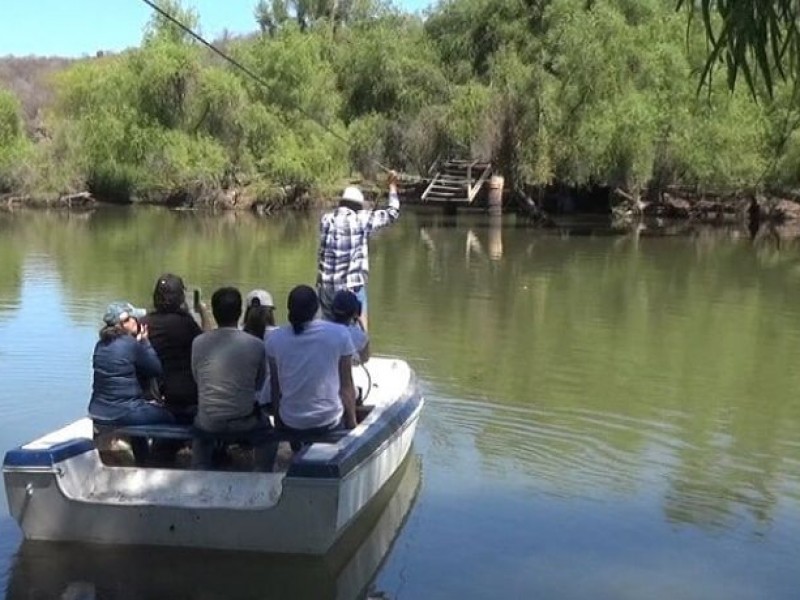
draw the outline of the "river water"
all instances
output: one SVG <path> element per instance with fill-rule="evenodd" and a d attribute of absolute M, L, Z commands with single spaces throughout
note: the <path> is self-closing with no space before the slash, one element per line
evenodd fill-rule
<path fill-rule="evenodd" d="M 144 554 L 22 543 L 19 531 L 6 512 L 0 515 L 0 587 L 8 598 L 351 598 L 366 595 L 379 598 L 700 599 L 800 599 L 800 248 L 768 239 L 754 244 L 736 230 L 698 230 L 682 236 L 610 235 L 584 228 L 541 233 L 510 217 L 501 226 L 479 216 L 408 212 L 371 244 L 370 322 L 373 353 L 405 357 L 419 373 L 427 400 L 414 448 L 419 459 L 341 557 L 327 562 L 169 550 Z M 282 321 L 286 294 L 297 283 L 314 281 L 317 224 L 313 216 L 288 214 L 265 221 L 243 214 L 203 215 L 154 209 L 109 209 L 86 214 L 46 213 L 0 214 L 0 450 L 8 449 L 84 414 L 90 388 L 90 357 L 104 306 L 120 298 L 146 305 L 158 273 L 176 271 L 208 297 L 216 286 L 265 287 L 275 295 Z"/>

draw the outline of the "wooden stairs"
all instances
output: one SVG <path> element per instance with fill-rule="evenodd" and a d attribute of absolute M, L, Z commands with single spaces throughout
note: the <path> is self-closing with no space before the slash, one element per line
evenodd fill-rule
<path fill-rule="evenodd" d="M 423 202 L 448 202 L 469 204 L 474 200 L 484 183 L 491 175 L 491 163 L 482 161 L 458 160 L 453 159 L 440 164 L 435 176 L 421 196 Z"/>

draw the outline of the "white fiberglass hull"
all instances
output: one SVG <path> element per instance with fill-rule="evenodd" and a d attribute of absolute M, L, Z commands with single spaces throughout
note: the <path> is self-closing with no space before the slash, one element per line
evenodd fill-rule
<path fill-rule="evenodd" d="M 126 598 L 224 598 L 228 600 L 251 600 L 255 596 L 277 594 L 284 598 L 343 599 L 363 598 L 376 572 L 389 552 L 414 503 L 421 479 L 418 457 L 410 456 L 326 555 L 299 558 L 293 555 L 259 554 L 184 548 L 94 545 L 77 543 L 23 542 L 17 551 L 9 573 L 6 600 L 28 600 L 32 598 L 97 598 L 124 587 Z M 212 564 L 212 568 L 197 567 Z"/>

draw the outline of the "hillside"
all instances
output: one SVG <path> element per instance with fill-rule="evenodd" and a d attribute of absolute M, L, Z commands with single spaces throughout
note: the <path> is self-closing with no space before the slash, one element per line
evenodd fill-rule
<path fill-rule="evenodd" d="M 0 58 L 0 87 L 9 90 L 16 95 L 21 103 L 26 124 L 30 132 L 34 132 L 40 125 L 38 121 L 41 109 L 53 99 L 53 87 L 51 83 L 52 75 L 67 68 L 79 60 L 87 60 L 56 57 L 38 57 L 34 56 L 22 57 L 6 56 Z"/>

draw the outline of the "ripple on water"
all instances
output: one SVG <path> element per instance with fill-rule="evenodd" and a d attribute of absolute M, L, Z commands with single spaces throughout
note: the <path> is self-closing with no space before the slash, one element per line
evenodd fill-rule
<path fill-rule="evenodd" d="M 540 483 L 545 481 L 562 490 L 595 489 L 598 482 L 626 488 L 641 480 L 641 457 L 612 442 L 613 432 L 634 432 L 650 445 L 670 439 L 664 435 L 665 424 L 600 413 L 534 406 L 509 406 L 486 401 L 444 398 L 432 396 L 430 404 L 436 413 L 434 429 L 447 438 L 447 431 L 471 435 L 473 441 L 489 459 L 514 462 L 516 472 L 521 469 Z M 651 453 L 652 458 L 659 453 Z"/>
<path fill-rule="evenodd" d="M 795 459 L 786 460 L 787 452 L 781 448 L 780 472 L 773 476 L 765 475 L 764 465 L 777 458 L 773 453 L 760 457 L 730 451 L 730 437 L 721 434 L 710 444 L 696 443 L 680 435 L 686 415 L 677 411 L 656 411 L 648 418 L 584 408 L 509 405 L 486 399 L 445 397 L 429 391 L 426 419 L 434 445 L 457 447 L 454 452 L 438 454 L 456 459 L 469 453 L 463 448 L 468 445 L 479 453 L 481 463 L 489 476 L 509 476 L 514 483 L 563 497 L 606 499 L 622 495 L 641 494 L 661 496 L 666 519 L 676 523 L 689 523 L 712 529 L 752 524 L 756 533 L 765 527 L 774 506 L 780 497 L 796 498 L 800 476 Z"/>

